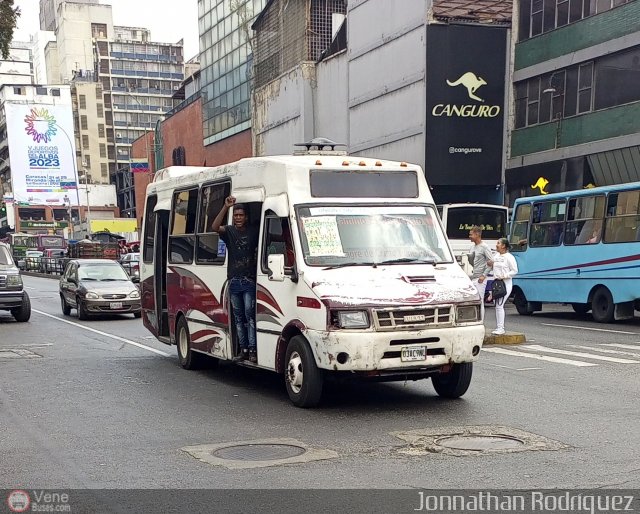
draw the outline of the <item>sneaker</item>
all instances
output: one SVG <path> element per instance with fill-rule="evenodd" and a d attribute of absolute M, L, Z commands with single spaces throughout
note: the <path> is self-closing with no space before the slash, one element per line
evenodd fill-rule
<path fill-rule="evenodd" d="M 496 329 L 491 332 L 494 335 L 503 335 L 505 334 L 505 330 L 503 329 Z"/>
<path fill-rule="evenodd" d="M 249 353 L 249 361 L 252 363 L 257 363 L 257 354 L 256 350 L 250 350 Z"/>
<path fill-rule="evenodd" d="M 232 362 L 241 362 L 245 360 L 249 360 L 249 353 L 248 349 L 242 349 L 239 354 L 234 357 L 233 356 Z"/>

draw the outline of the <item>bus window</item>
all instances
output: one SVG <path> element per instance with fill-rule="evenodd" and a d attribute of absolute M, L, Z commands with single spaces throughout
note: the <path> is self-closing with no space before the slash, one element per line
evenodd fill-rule
<path fill-rule="evenodd" d="M 148 196 L 144 218 L 144 252 L 142 258 L 144 263 L 152 263 L 154 256 L 155 228 L 156 230 L 156 213 L 154 212 L 157 202 L 157 195 Z"/>
<path fill-rule="evenodd" d="M 568 204 L 567 221 L 564 236 L 564 245 L 570 245 L 590 244 L 600 242 L 602 234 L 605 200 L 604 194 L 597 196 L 588 196 L 571 199 Z"/>
<path fill-rule="evenodd" d="M 559 201 L 541 202 L 533 204 L 533 215 L 529 241 L 530 247 L 553 246 L 557 246 L 561 244 L 565 216 L 566 204 L 564 199 Z"/>
<path fill-rule="evenodd" d="M 608 195 L 608 199 L 604 241 L 606 243 L 632 242 L 640 240 L 640 217 L 639 213 L 640 199 L 640 191 L 628 191 Z"/>
<path fill-rule="evenodd" d="M 529 222 L 531 210 L 531 204 L 521 204 L 516 208 L 515 216 L 512 221 L 512 226 L 513 226 L 510 239 L 511 247 L 511 251 L 524 251 L 527 247 Z"/>
<path fill-rule="evenodd" d="M 173 198 L 173 217 L 171 231 L 169 254 L 169 262 L 179 264 L 192 263 L 195 243 L 195 235 L 198 193 L 198 189 L 194 188 L 186 191 L 182 191 L 174 193 Z"/>
<path fill-rule="evenodd" d="M 224 263 L 226 254 L 224 244 L 220 239 L 218 233 L 212 231 L 212 223 L 224 205 L 224 199 L 230 195 L 231 187 L 230 182 L 206 186 L 201 187 L 200 209 L 198 219 L 196 258 L 196 264 L 214 264 L 221 265 Z"/>

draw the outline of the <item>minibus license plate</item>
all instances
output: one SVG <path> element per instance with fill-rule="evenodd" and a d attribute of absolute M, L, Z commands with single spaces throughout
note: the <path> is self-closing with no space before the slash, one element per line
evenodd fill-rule
<path fill-rule="evenodd" d="M 123 307 L 123 303 L 121 302 L 110 302 L 110 309 L 122 309 Z"/>
<path fill-rule="evenodd" d="M 404 347 L 401 351 L 401 362 L 419 361 L 426 360 L 427 352 L 427 347 Z"/>

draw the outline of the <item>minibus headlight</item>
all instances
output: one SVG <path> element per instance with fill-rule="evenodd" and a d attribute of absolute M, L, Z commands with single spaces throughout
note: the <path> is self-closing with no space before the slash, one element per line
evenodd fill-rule
<path fill-rule="evenodd" d="M 8 275 L 7 280 L 7 286 L 10 287 L 22 287 L 23 283 L 20 275 Z"/>
<path fill-rule="evenodd" d="M 338 311 L 337 315 L 338 323 L 339 327 L 348 329 L 353 328 L 368 328 L 370 325 L 367 313 L 366 311 Z"/>
<path fill-rule="evenodd" d="M 129 295 L 130 298 L 136 299 L 140 298 L 140 295 L 138 291 L 136 290 L 132 292 Z"/>
<path fill-rule="evenodd" d="M 467 322 L 473 322 L 479 320 L 479 306 L 475 305 L 467 305 L 463 306 L 457 306 L 457 321 L 462 323 Z"/>

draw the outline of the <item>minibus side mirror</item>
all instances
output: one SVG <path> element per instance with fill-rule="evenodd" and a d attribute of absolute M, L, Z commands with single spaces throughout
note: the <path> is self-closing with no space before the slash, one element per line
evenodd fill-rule
<path fill-rule="evenodd" d="M 285 256 L 282 254 L 273 254 L 268 256 L 269 280 L 274 281 L 284 281 L 285 275 L 284 271 L 285 265 Z"/>

